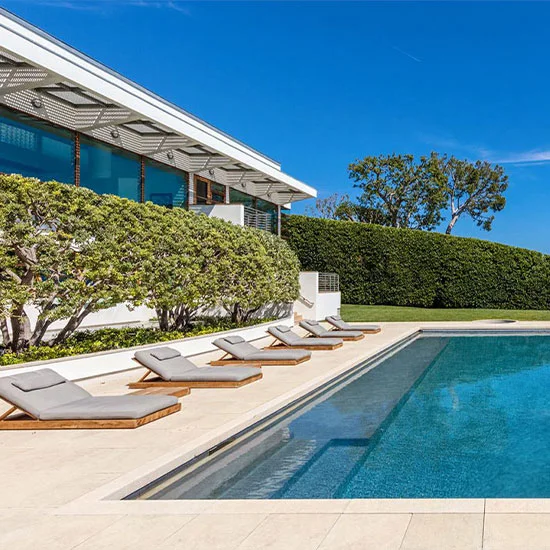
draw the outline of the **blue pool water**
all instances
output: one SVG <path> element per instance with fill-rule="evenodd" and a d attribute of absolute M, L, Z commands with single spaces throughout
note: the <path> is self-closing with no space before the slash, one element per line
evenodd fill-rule
<path fill-rule="evenodd" d="M 368 371 L 269 428 L 262 431 L 188 475 L 177 475 L 152 489 L 144 498 L 169 499 L 396 498 L 499 498 L 550 497 L 550 336 L 485 336 L 481 337 L 422 337 Z"/>

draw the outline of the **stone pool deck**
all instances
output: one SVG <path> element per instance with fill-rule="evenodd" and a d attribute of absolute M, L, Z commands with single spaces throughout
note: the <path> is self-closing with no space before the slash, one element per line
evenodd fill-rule
<path fill-rule="evenodd" d="M 239 389 L 195 390 L 182 400 L 182 412 L 135 430 L 0 432 L 0 547 L 12 550 L 25 549 L 67 550 L 72 549 L 225 549 L 431 549 L 550 549 L 550 500 L 359 500 L 253 501 L 132 501 L 104 500 L 107 496 L 119 494 L 169 469 L 181 457 L 190 457 L 281 406 L 421 328 L 496 328 L 492 325 L 473 323 L 382 323 L 383 331 L 358 342 L 350 342 L 334 352 L 314 352 L 312 360 L 296 367 L 263 367 L 264 377 L 261 381 Z M 95 395 L 127 393 L 126 384 L 140 377 L 139 369 L 80 383 Z M 521 322 L 504 328 L 550 328 L 550 323 Z M 204 354 L 199 362 L 205 365 L 215 354 Z"/>

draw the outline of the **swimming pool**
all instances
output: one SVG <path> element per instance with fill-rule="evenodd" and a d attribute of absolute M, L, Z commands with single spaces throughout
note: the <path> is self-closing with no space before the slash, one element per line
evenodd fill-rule
<path fill-rule="evenodd" d="M 418 337 L 370 370 L 357 373 L 315 400 L 220 452 L 190 470 L 177 471 L 149 487 L 139 498 L 156 499 L 310 499 L 375 498 L 550 498 L 550 336 L 452 336 L 442 335 Z"/>

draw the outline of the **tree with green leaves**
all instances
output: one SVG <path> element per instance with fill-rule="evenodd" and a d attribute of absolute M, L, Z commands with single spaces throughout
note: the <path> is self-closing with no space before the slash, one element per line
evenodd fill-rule
<path fill-rule="evenodd" d="M 417 162 L 412 155 L 396 155 L 368 156 L 349 165 L 349 175 L 361 192 L 357 204 L 368 212 L 378 212 L 379 220 L 392 227 L 434 230 L 442 220 L 441 212 L 445 204 L 445 195 L 442 184 L 442 175 L 437 154 L 433 153 L 429 156 L 424 156 Z"/>
<path fill-rule="evenodd" d="M 198 313 L 219 304 L 220 285 L 218 279 L 224 275 L 219 271 L 225 257 L 229 257 L 231 248 L 231 226 L 226 222 L 178 209 L 169 210 L 149 203 L 145 206 L 150 209 L 156 221 L 151 228 L 149 236 L 152 243 L 152 255 L 146 268 L 142 284 L 147 290 L 146 306 L 156 309 L 160 330 L 187 330 Z"/>
<path fill-rule="evenodd" d="M 277 303 L 290 302 L 297 298 L 299 291 L 298 277 L 299 273 L 299 262 L 286 243 L 277 237 L 257 229 L 233 227 L 231 238 L 232 246 L 231 253 L 223 258 L 218 267 L 221 304 L 230 315 L 233 322 L 245 322 L 265 305 Z"/>
<path fill-rule="evenodd" d="M 348 194 L 341 195 L 336 192 L 327 197 L 316 199 L 314 207 L 310 206 L 306 208 L 306 214 L 312 217 L 318 217 L 326 219 L 330 219 L 346 221 L 353 221 L 365 223 L 372 223 L 382 225 L 388 225 L 388 220 L 386 215 L 378 208 L 368 207 L 358 204 L 351 199 Z"/>
<path fill-rule="evenodd" d="M 0 300 L 11 327 L 10 347 L 16 352 L 31 345 L 39 345 L 54 321 L 65 320 L 54 342 L 60 343 L 70 336 L 90 313 L 133 298 L 139 290 L 140 250 L 138 245 L 141 241 L 139 224 L 133 223 L 133 233 L 130 228 L 135 218 L 129 214 L 135 203 L 112 196 L 100 196 L 88 190 L 53 182 L 44 182 L 15 175 L 0 175 L 0 263 L 2 270 L 0 277 Z M 40 314 L 32 330 L 26 308 L 29 304 L 35 306 Z M 3 322 L 3 334 L 6 341 L 6 322 Z"/>
<path fill-rule="evenodd" d="M 156 309 L 161 330 L 186 330 L 198 313 L 216 307 L 224 307 L 230 314 L 233 321 L 245 321 L 264 305 L 294 300 L 298 293 L 298 260 L 285 242 L 274 235 L 178 209 L 170 210 L 150 203 L 142 204 L 110 195 L 98 195 L 88 189 L 13 175 L 0 175 L 0 326 L 3 346 L 16 352 L 42 344 L 54 321 L 62 321 L 62 327 L 51 343 L 60 344 L 72 335 L 91 313 L 123 303 L 134 306 L 144 304 Z M 27 310 L 30 305 L 38 309 L 38 319 L 32 327 Z"/>
<path fill-rule="evenodd" d="M 491 231 L 494 218 L 494 213 L 503 210 L 506 204 L 504 194 L 508 186 L 508 178 L 501 166 L 493 165 L 486 161 L 478 161 L 474 163 L 454 157 L 443 156 L 439 160 L 440 169 L 443 176 L 444 189 L 450 215 L 450 219 L 445 232 L 450 235 L 459 218 L 465 215 L 470 216 L 477 225 L 487 231 Z"/>

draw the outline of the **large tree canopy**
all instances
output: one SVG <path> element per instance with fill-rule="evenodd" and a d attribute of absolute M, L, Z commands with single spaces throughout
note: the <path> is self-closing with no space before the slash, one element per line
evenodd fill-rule
<path fill-rule="evenodd" d="M 424 156 L 417 162 L 412 155 L 392 155 L 368 156 L 349 165 L 349 176 L 361 191 L 357 204 L 368 211 L 376 211 L 381 213 L 381 219 L 388 225 L 395 227 L 431 230 L 435 229 L 442 220 L 441 212 L 445 203 L 445 196 L 441 180 L 442 176 L 437 155 Z"/>
<path fill-rule="evenodd" d="M 337 193 L 317 200 L 314 207 L 306 210 L 309 215 L 328 219 L 354 221 L 403 228 L 421 229 L 431 231 L 446 223 L 446 233 L 450 234 L 460 217 L 469 216 L 478 226 L 487 231 L 491 230 L 495 213 L 502 210 L 506 203 L 504 195 L 508 185 L 508 179 L 502 167 L 485 161 L 472 162 L 433 152 L 416 161 L 412 155 L 393 155 L 370 156 L 349 165 L 349 176 L 360 191 L 358 198 L 353 201 L 347 194 L 341 195 Z"/>
<path fill-rule="evenodd" d="M 505 206 L 506 202 L 504 194 L 508 186 L 508 178 L 501 166 L 493 165 L 486 161 L 479 161 L 472 163 L 466 160 L 461 160 L 454 157 L 443 156 L 439 160 L 439 165 L 443 176 L 441 180 L 445 186 L 445 194 L 450 215 L 450 219 L 445 232 L 450 234 L 459 218 L 464 215 L 469 215 L 478 226 L 487 231 L 491 230 L 494 217 L 492 213 L 501 211 Z"/>

